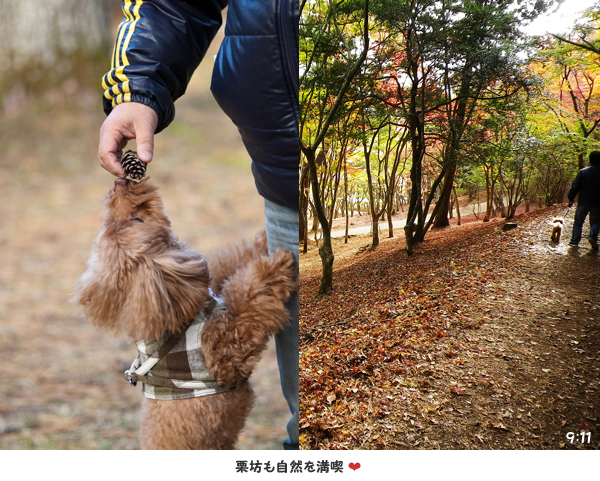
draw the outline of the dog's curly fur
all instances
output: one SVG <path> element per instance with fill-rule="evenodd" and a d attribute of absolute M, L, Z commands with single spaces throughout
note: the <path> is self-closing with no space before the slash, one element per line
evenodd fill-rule
<path fill-rule="evenodd" d="M 79 279 L 74 298 L 83 308 L 85 317 L 95 325 L 125 334 L 134 340 L 157 340 L 167 333 L 175 333 L 206 306 L 209 287 L 225 301 L 227 309 L 215 311 L 205 325 L 201 342 L 206 365 L 219 384 L 233 389 L 223 393 L 184 400 L 162 401 L 143 398 L 140 433 L 141 445 L 143 449 L 232 449 L 252 407 L 254 396 L 248 380 L 269 338 L 288 324 L 288 313 L 284 305 L 297 286 L 295 280 L 296 267 L 292 254 L 281 250 L 270 256 L 267 252 L 265 232 L 261 232 L 251 241 L 242 241 L 236 245 L 222 247 L 208 263 L 202 255 L 180 242 L 172 231 L 156 187 L 146 179 L 138 183 L 118 179 L 104 201 L 108 211 L 103 220 L 103 226 L 94 244 L 86 270 Z"/>
<path fill-rule="evenodd" d="M 561 242 L 560 241 L 563 225 L 563 219 L 561 218 L 555 218 L 553 221 L 553 227 L 551 235 L 551 241 L 557 243 Z"/>

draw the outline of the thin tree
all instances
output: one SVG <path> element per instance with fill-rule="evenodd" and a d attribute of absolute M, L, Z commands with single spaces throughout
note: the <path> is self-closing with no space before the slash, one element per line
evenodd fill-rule
<path fill-rule="evenodd" d="M 333 285 L 333 268 L 334 256 L 331 241 L 331 227 L 326 215 L 320 193 L 317 173 L 316 156 L 328 132 L 344 102 L 348 91 L 353 81 L 367 57 L 369 49 L 369 0 L 365 0 L 363 9 L 362 48 L 361 53 L 346 74 L 344 82 L 338 88 L 330 105 L 331 98 L 327 98 L 325 103 L 331 107 L 320 109 L 324 114 L 313 131 L 310 139 L 303 139 L 302 131 L 304 125 L 300 126 L 301 133 L 300 138 L 300 148 L 307 161 L 310 174 L 310 180 L 315 211 L 323 230 L 323 241 L 319 251 L 322 263 L 322 277 L 318 292 L 322 294 L 330 293 Z M 326 28 L 335 29 L 336 4 L 332 4 L 326 13 L 324 26 L 320 36 L 314 39 L 312 55 L 320 48 L 319 44 L 326 32 Z M 305 74 L 305 77 L 313 66 L 313 61 L 309 60 Z M 307 97 L 312 99 L 314 92 L 308 92 Z M 313 91 L 318 87 L 313 84 Z"/>

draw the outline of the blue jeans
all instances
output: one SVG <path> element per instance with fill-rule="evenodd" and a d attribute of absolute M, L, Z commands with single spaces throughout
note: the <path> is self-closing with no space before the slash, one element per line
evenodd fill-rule
<path fill-rule="evenodd" d="M 573 227 L 572 237 L 570 243 L 577 245 L 581 241 L 583 225 L 588 215 L 590 216 L 590 232 L 588 238 L 597 241 L 600 228 L 600 208 L 593 208 L 582 206 L 578 206 L 576 210 Z"/>
<path fill-rule="evenodd" d="M 290 313 L 290 325 L 278 333 L 275 337 L 276 351 L 283 394 L 289 406 L 292 416 L 287 425 L 289 438 L 283 442 L 284 449 L 299 450 L 299 294 L 297 290 L 288 302 L 287 306 Z M 297 267 L 299 263 L 299 212 L 265 199 L 265 213 L 267 240 L 269 253 L 274 253 L 278 247 L 290 251 L 295 257 Z M 298 283 L 298 272 L 295 279 Z"/>

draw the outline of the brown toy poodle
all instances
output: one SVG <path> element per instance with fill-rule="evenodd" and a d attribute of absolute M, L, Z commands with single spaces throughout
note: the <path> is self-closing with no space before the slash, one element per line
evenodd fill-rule
<path fill-rule="evenodd" d="M 563 219 L 561 218 L 555 218 L 553 221 L 553 227 L 551 235 L 551 241 L 557 243 L 561 242 L 560 241 L 563 225 Z"/>
<path fill-rule="evenodd" d="M 202 255 L 180 242 L 172 231 L 156 187 L 146 179 L 138 183 L 118 178 L 105 201 L 108 212 L 93 247 L 87 268 L 79 279 L 74 298 L 83 308 L 85 317 L 95 325 L 125 334 L 137 342 L 139 355 L 125 375 L 131 383 L 142 382 L 144 392 L 140 433 L 141 447 L 145 449 L 232 449 L 253 405 L 254 395 L 248 380 L 269 338 L 288 323 L 288 313 L 284 305 L 297 286 L 294 280 L 296 269 L 293 255 L 282 250 L 268 256 L 264 230 L 251 241 L 221 248 L 208 263 Z"/>

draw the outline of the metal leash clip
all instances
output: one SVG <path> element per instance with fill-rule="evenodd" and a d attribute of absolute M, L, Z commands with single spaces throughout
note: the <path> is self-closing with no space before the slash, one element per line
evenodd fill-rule
<path fill-rule="evenodd" d="M 129 370 L 128 370 L 124 372 L 124 377 L 131 385 L 135 387 L 137 385 L 137 381 L 133 381 L 132 377 L 134 373 L 133 373 Z"/>
<path fill-rule="evenodd" d="M 138 357 L 134 360 L 129 369 L 124 372 L 124 377 L 131 385 L 135 387 L 137 384 L 137 382 L 133 380 L 133 376 L 137 374 L 136 371 L 139 367 L 140 363 L 139 354 Z"/>

